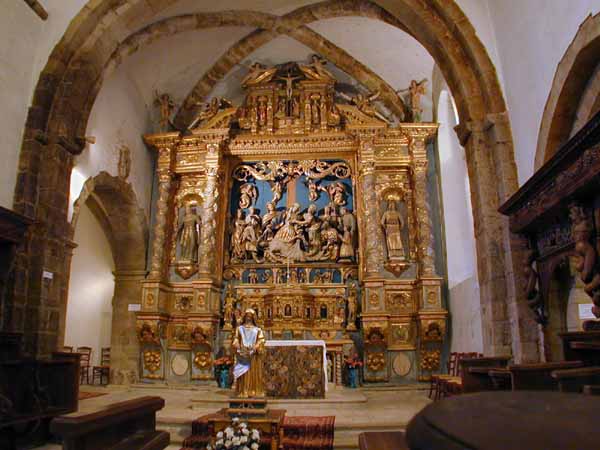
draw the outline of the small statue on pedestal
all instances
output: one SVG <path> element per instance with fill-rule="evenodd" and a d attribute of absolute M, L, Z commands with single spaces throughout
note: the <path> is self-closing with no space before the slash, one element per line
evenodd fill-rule
<path fill-rule="evenodd" d="M 223 330 L 231 330 L 235 318 L 234 315 L 234 305 L 236 301 L 234 290 L 232 285 L 229 285 L 225 298 L 224 303 L 224 325 Z"/>
<path fill-rule="evenodd" d="M 390 199 L 387 203 L 387 209 L 383 215 L 381 221 L 381 225 L 384 231 L 389 259 L 404 259 L 405 257 L 404 248 L 402 240 L 402 230 L 404 227 L 404 222 L 400 214 L 397 209 L 396 201 Z"/>
<path fill-rule="evenodd" d="M 265 393 L 263 377 L 263 355 L 265 340 L 263 330 L 256 325 L 254 309 L 247 309 L 244 314 L 242 325 L 238 326 L 235 331 L 232 344 L 236 358 L 236 363 L 234 367 L 235 389 L 238 397 L 245 398 L 264 397 Z"/>
<path fill-rule="evenodd" d="M 185 203 L 183 219 L 178 231 L 180 248 L 180 261 L 185 262 L 198 263 L 198 252 L 200 232 L 200 219 L 197 214 L 193 211 L 190 203 Z"/>

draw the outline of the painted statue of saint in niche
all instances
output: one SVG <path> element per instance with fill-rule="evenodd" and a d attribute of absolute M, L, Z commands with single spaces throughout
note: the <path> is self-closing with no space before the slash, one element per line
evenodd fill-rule
<path fill-rule="evenodd" d="M 188 202 L 184 205 L 183 210 L 182 217 L 178 231 L 179 253 L 179 261 L 197 263 L 198 261 L 198 250 L 200 238 L 201 226 L 201 222 L 199 217 L 196 212 L 196 207 L 190 202 Z"/>
<path fill-rule="evenodd" d="M 330 161 L 310 160 L 306 161 L 273 161 L 242 164 L 234 169 L 233 176 L 235 181 L 231 194 L 230 213 L 233 218 L 230 229 L 229 256 L 232 263 L 342 262 L 355 263 L 358 242 L 356 218 L 353 212 L 353 191 L 350 166 L 345 161 Z"/>
<path fill-rule="evenodd" d="M 406 222 L 404 218 L 406 213 L 400 211 L 404 209 L 404 204 L 399 194 L 394 193 L 387 196 L 385 204 L 385 209 L 380 222 L 384 234 L 386 247 L 387 251 L 388 259 L 393 260 L 406 259 L 406 253 L 404 243 L 404 235 Z"/>

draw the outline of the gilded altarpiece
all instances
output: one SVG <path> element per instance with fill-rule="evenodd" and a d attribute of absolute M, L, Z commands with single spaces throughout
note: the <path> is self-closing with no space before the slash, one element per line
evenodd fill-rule
<path fill-rule="evenodd" d="M 441 298 L 442 278 L 436 274 L 431 209 L 428 197 L 427 144 L 436 135 L 437 125 L 423 123 L 390 125 L 364 97 L 337 102 L 336 80 L 314 60 L 312 65 L 290 64 L 266 69 L 255 65 L 243 82 L 247 95 L 239 108 L 224 99 L 215 99 L 198 112 L 188 131 L 145 135 L 145 143 L 158 153 L 157 174 L 158 183 L 149 276 L 143 283 L 142 311 L 137 313 L 141 379 L 148 381 L 172 380 L 182 382 L 213 379 L 212 366 L 215 357 L 228 352 L 231 333 L 245 308 L 253 308 L 268 339 L 323 339 L 326 343 L 329 381 L 342 383 L 344 356 L 356 351 L 364 359 L 364 381 L 413 380 L 426 377 L 439 369 L 441 351 L 446 332 L 446 314 Z"/>

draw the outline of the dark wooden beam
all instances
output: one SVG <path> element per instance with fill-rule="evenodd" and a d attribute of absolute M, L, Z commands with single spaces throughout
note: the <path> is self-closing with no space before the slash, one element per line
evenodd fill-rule
<path fill-rule="evenodd" d="M 41 5 L 39 1 L 35 0 L 24 0 L 27 5 L 43 20 L 47 20 L 48 16 L 48 14 L 44 7 Z"/>

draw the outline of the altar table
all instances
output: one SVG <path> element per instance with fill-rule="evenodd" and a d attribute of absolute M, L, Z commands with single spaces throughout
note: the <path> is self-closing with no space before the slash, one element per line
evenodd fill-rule
<path fill-rule="evenodd" d="M 326 352 L 326 343 L 322 340 L 270 340 L 265 343 L 266 349 L 264 363 L 264 381 L 267 396 L 277 398 L 324 398 L 327 387 L 327 377 L 325 368 L 327 367 Z"/>

